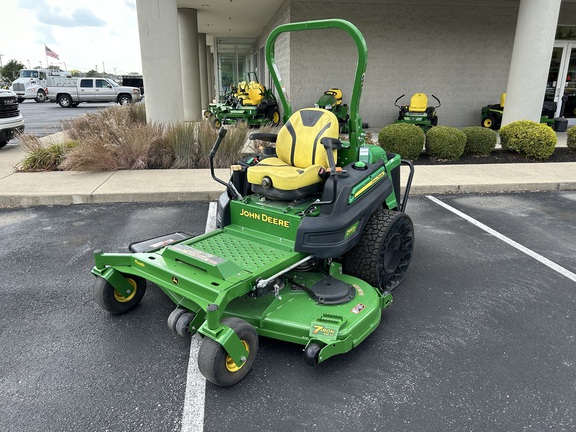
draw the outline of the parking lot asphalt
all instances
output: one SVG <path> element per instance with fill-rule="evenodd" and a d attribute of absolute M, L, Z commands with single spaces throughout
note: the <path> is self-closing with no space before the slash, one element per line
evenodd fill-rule
<path fill-rule="evenodd" d="M 415 253 L 405 281 L 394 293 L 394 304 L 384 312 L 380 327 L 356 349 L 311 368 L 304 364 L 301 347 L 263 337 L 253 370 L 236 386 L 226 389 L 198 382 L 189 404 L 199 404 L 195 420 L 202 428 L 186 429 L 182 422 L 184 402 L 190 382 L 187 372 L 190 341 L 170 333 L 165 320 L 174 306 L 151 282 L 139 308 L 128 314 L 114 318 L 98 308 L 92 297 L 92 250 L 122 251 L 133 241 L 180 230 L 196 234 L 204 231 L 209 203 L 135 203 L 15 208 L 0 210 L 1 255 L 0 272 L 4 276 L 0 291 L 0 407 L 0 430 L 21 431 L 54 430 L 167 431 L 184 430 L 287 431 L 304 430 L 477 431 L 572 430 L 576 420 L 576 400 L 574 324 L 576 300 L 575 228 L 576 191 L 558 191 L 542 193 L 416 196 L 409 201 L 407 211 L 414 221 L 416 233 Z M 524 248 L 516 248 L 504 239 L 508 238 Z M 549 259 L 557 268 L 544 264 Z"/>

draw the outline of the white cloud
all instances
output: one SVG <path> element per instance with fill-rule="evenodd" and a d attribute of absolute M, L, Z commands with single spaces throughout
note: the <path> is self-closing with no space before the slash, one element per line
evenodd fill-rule
<path fill-rule="evenodd" d="M 46 66 L 44 43 L 60 56 L 60 61 L 49 57 L 48 61 L 52 64 L 59 64 L 63 69 L 65 62 L 67 70 L 78 69 L 84 71 L 96 68 L 101 72 L 104 67 L 107 72 L 125 73 L 141 71 L 141 61 L 136 12 L 134 0 L 100 0 L 96 2 L 84 0 L 58 0 L 56 5 L 44 0 L 2 0 L 2 22 L 0 26 L 0 52 L 3 64 L 12 59 L 16 59 L 27 66 Z"/>

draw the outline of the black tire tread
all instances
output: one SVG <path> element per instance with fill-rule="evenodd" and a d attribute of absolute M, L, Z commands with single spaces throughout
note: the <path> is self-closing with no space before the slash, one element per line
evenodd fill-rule
<path fill-rule="evenodd" d="M 409 265 L 412 253 L 414 241 L 413 225 L 411 220 L 405 213 L 393 211 L 386 209 L 378 209 L 371 216 L 365 228 L 359 243 L 344 256 L 343 265 L 345 273 L 359 278 L 367 282 L 381 291 L 391 291 L 402 282 L 405 273 Z M 382 286 L 379 275 L 379 271 L 381 264 L 381 248 L 386 237 L 391 228 L 396 223 L 408 223 L 411 229 L 411 235 L 407 245 L 408 251 L 408 263 L 404 262 L 399 265 L 400 273 L 394 281 L 386 286 Z"/>

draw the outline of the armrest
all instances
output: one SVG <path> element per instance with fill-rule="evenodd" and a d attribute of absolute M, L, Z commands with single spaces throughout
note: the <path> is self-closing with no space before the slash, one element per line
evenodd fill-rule
<path fill-rule="evenodd" d="M 326 151 L 335 150 L 339 150 L 343 148 L 343 145 L 340 139 L 334 138 L 325 137 L 321 139 L 321 144 L 325 147 Z"/>
<path fill-rule="evenodd" d="M 330 176 L 336 175 L 336 171 L 335 162 L 333 154 L 333 150 L 338 150 L 344 148 L 340 139 L 335 138 L 323 137 L 320 142 L 326 150 L 329 163 L 330 167 Z"/>
<path fill-rule="evenodd" d="M 249 135 L 249 139 L 252 140 L 258 140 L 276 143 L 277 138 L 277 134 L 267 133 L 253 133 Z"/>

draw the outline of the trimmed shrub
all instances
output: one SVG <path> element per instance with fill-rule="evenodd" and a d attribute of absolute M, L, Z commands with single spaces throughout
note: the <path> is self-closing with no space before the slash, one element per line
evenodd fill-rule
<path fill-rule="evenodd" d="M 479 126 L 473 126 L 462 129 L 467 138 L 464 153 L 476 155 L 489 155 L 494 150 L 497 143 L 497 133 L 490 129 Z"/>
<path fill-rule="evenodd" d="M 557 141 L 556 133 L 547 125 L 527 120 L 519 120 L 503 126 L 500 130 L 500 141 L 503 149 L 517 152 L 526 157 L 542 160 L 546 160 L 553 154 Z"/>
<path fill-rule="evenodd" d="M 567 131 L 567 146 L 572 152 L 576 152 L 576 126 L 571 126 Z"/>
<path fill-rule="evenodd" d="M 465 133 L 455 127 L 443 126 L 438 126 L 430 128 L 426 135 L 426 149 L 429 155 L 440 160 L 457 160 L 463 155 L 466 144 L 467 138 Z"/>
<path fill-rule="evenodd" d="M 400 154 L 405 159 L 412 160 L 416 160 L 423 150 L 425 139 L 425 134 L 421 128 L 413 124 L 401 123 L 395 123 L 382 128 L 379 133 L 378 140 L 380 146 L 384 149 L 390 152 Z"/>

